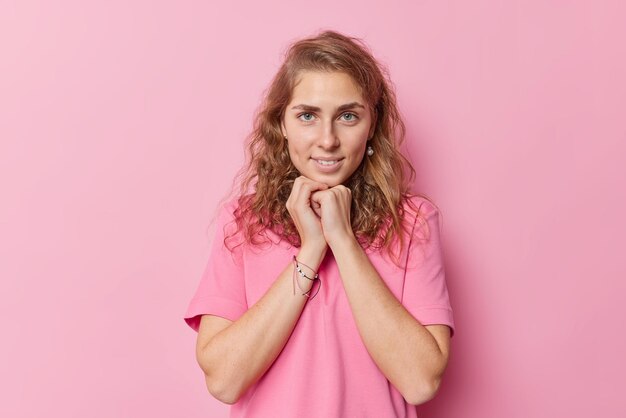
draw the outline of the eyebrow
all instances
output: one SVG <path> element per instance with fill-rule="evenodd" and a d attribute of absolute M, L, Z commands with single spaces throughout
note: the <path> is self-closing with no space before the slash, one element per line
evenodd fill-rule
<path fill-rule="evenodd" d="M 351 103 L 343 104 L 337 108 L 337 111 L 341 111 L 358 107 L 365 109 L 365 106 L 358 102 L 353 102 Z M 318 107 L 305 104 L 300 104 L 293 107 L 291 108 L 294 109 L 299 109 L 307 111 L 319 111 L 322 109 Z"/>

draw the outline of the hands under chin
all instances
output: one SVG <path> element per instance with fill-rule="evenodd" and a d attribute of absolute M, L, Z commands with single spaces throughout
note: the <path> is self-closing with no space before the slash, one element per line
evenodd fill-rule
<path fill-rule="evenodd" d="M 350 189 L 340 184 L 328 189 L 316 191 L 311 194 L 311 206 L 315 213 L 320 218 L 323 232 L 326 241 L 331 248 L 341 242 L 355 238 L 352 229 L 350 216 L 352 199 Z"/>
<path fill-rule="evenodd" d="M 302 175 L 295 179 L 290 195 L 286 202 L 286 207 L 294 222 L 303 244 L 326 248 L 356 241 L 352 228 L 350 218 L 352 202 L 351 190 L 341 184 L 330 188 L 327 184 L 312 180 Z"/>

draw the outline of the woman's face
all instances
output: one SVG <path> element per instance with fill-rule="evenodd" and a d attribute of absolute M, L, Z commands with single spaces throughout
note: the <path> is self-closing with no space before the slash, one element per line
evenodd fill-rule
<path fill-rule="evenodd" d="M 290 158 L 297 170 L 304 176 L 332 187 L 343 183 L 356 171 L 363 159 L 371 125 L 371 116 L 367 104 L 350 76 L 340 72 L 327 72 L 307 71 L 301 73 L 292 95 L 292 99 L 285 110 L 281 128 L 287 139 Z"/>

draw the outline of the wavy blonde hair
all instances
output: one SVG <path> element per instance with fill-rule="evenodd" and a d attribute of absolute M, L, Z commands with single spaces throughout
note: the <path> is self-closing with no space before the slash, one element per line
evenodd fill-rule
<path fill-rule="evenodd" d="M 253 129 L 246 140 L 246 162 L 233 181 L 232 192 L 239 181 L 238 204 L 233 214 L 237 225 L 235 232 L 225 238 L 224 243 L 231 252 L 244 241 L 256 246 L 270 240 L 265 231 L 270 230 L 294 246 L 300 247 L 300 237 L 286 206 L 294 181 L 300 174 L 291 161 L 287 145 L 280 128 L 281 121 L 300 73 L 306 71 L 340 72 L 348 74 L 359 88 L 372 114 L 372 125 L 369 144 L 375 151 L 373 155 L 364 157 L 362 163 L 345 183 L 352 193 L 351 221 L 354 234 L 363 247 L 385 248 L 397 266 L 404 245 L 403 230 L 408 231 L 413 221 L 419 219 L 419 211 L 410 198 L 409 187 L 415 176 L 415 170 L 399 150 L 405 135 L 405 126 L 397 107 L 395 94 L 387 69 L 376 60 L 362 40 L 327 29 L 315 36 L 299 40 L 287 49 L 283 62 L 265 94 L 262 102 L 255 115 Z M 405 223 L 405 211 L 402 203 L 406 201 L 414 212 L 415 217 Z M 235 245 L 227 244 L 242 231 L 244 240 Z M 400 245 L 397 254 L 392 253 L 392 245 L 398 238 Z"/>

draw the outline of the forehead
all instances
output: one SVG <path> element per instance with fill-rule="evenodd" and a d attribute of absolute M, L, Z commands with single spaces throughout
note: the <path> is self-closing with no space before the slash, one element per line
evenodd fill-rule
<path fill-rule="evenodd" d="M 302 71 L 298 75 L 292 93 L 292 102 L 299 100 L 314 100 L 323 101 L 330 100 L 345 101 L 350 100 L 363 102 L 364 98 L 361 93 L 360 88 L 350 75 L 343 72 Z"/>

